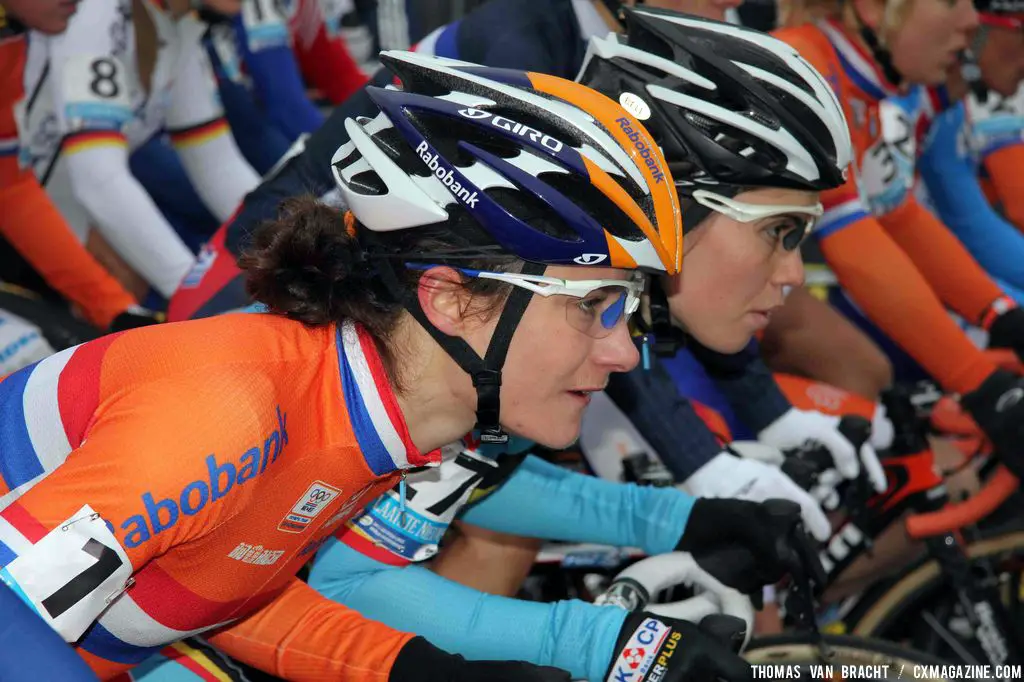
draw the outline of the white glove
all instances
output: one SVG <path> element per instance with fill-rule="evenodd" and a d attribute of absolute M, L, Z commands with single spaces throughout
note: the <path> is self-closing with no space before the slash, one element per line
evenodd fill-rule
<path fill-rule="evenodd" d="M 876 451 L 881 451 L 888 450 L 893 444 L 895 433 L 895 429 L 892 421 L 888 418 L 885 406 L 878 402 L 872 420 L 872 431 L 870 441 L 869 441 Z"/>
<path fill-rule="evenodd" d="M 800 505 L 803 519 L 808 530 L 817 541 L 825 542 L 831 537 L 831 526 L 822 509 L 812 496 L 797 485 L 776 466 L 752 459 L 740 458 L 729 452 L 721 452 L 694 473 L 680 486 L 684 491 L 696 497 L 738 498 L 758 502 L 774 498 L 790 499 Z M 781 462 L 782 455 L 778 453 Z"/>
<path fill-rule="evenodd" d="M 872 486 L 879 493 L 886 491 L 887 485 L 884 470 L 870 441 L 861 446 L 859 459 L 853 444 L 837 430 L 841 418 L 812 411 L 791 408 L 758 434 L 758 440 L 783 450 L 797 448 L 809 441 L 816 441 L 831 453 L 836 469 L 845 479 L 857 478 L 862 463 Z"/>

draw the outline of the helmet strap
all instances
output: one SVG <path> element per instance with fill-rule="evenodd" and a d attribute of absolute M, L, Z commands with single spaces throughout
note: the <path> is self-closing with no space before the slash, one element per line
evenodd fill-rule
<path fill-rule="evenodd" d="M 893 86 L 897 87 L 901 85 L 903 78 L 893 64 L 891 54 L 887 48 L 882 45 L 877 33 L 864 22 L 855 6 L 851 4 L 852 14 L 859 28 L 859 34 L 886 78 Z"/>
<path fill-rule="evenodd" d="M 988 88 L 982 78 L 982 74 L 977 59 L 987 39 L 988 28 L 985 24 L 981 24 L 976 31 L 970 46 L 960 54 L 960 70 L 961 76 L 979 103 L 984 104 L 988 98 Z"/>
<path fill-rule="evenodd" d="M 894 66 L 890 52 L 886 47 L 882 46 L 876 32 L 870 28 L 857 15 L 857 21 L 860 26 L 859 32 L 861 37 L 869 49 L 886 79 L 894 86 L 900 86 L 903 80 L 903 77 Z"/>
<path fill-rule="evenodd" d="M 650 281 L 647 294 L 647 308 L 645 316 L 638 316 L 637 326 L 641 331 L 654 337 L 653 350 L 657 356 L 669 358 L 674 356 L 686 346 L 686 335 L 684 331 L 674 324 L 664 288 L 659 278 L 655 278 Z"/>
<path fill-rule="evenodd" d="M 390 260 L 385 258 L 380 260 L 378 270 L 387 289 L 448 354 L 471 378 L 477 393 L 476 424 L 474 428 L 479 430 L 481 441 L 487 443 L 506 443 L 509 437 L 500 425 L 500 400 L 501 372 L 514 334 L 533 295 L 529 290 L 519 287 L 513 288 L 505 304 L 484 357 L 480 357 L 464 339 L 444 334 L 429 321 L 419 302 L 418 296 L 402 286 Z M 546 270 L 544 265 L 527 262 L 523 268 L 523 274 L 540 275 Z"/>

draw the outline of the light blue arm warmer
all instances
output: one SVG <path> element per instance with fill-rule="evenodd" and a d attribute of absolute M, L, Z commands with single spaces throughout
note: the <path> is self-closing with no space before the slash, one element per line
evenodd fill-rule
<path fill-rule="evenodd" d="M 528 537 L 638 547 L 650 554 L 672 551 L 680 540 L 695 499 L 674 488 L 655 488 L 612 482 L 570 471 L 530 455 L 502 487 L 463 514 L 462 520 L 491 530 Z"/>
<path fill-rule="evenodd" d="M 309 577 L 309 584 L 326 596 L 392 627 L 421 635 L 447 651 L 478 660 L 520 660 L 566 669 L 576 678 L 600 681 L 606 673 L 627 612 L 619 607 L 595 605 L 580 601 L 541 603 L 488 595 L 441 577 L 420 566 L 393 567 L 376 561 L 332 538 L 318 554 Z"/>

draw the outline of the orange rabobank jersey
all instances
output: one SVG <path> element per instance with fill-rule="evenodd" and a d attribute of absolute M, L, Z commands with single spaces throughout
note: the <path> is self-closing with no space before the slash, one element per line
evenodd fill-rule
<path fill-rule="evenodd" d="M 409 638 L 323 598 L 293 576 L 325 540 L 363 506 L 395 484 L 399 469 L 438 463 L 439 452 L 420 454 L 411 440 L 372 339 L 354 323 L 314 329 L 272 314 L 240 314 L 129 331 L 65 350 L 0 381 L 0 577 L 17 591 L 103 676 L 115 674 L 189 634 L 219 628 L 210 640 L 229 654 L 286 679 L 384 680 L 399 649 Z"/>
<path fill-rule="evenodd" d="M 814 231 L 825 257 L 846 294 L 874 324 L 894 340 L 948 390 L 968 393 L 995 369 L 948 316 L 947 306 L 975 324 L 1003 293 L 944 225 L 914 198 L 918 141 L 928 132 L 928 97 L 922 85 L 896 90 L 869 55 L 838 22 L 825 21 L 775 31 L 774 35 L 796 48 L 805 59 L 829 80 L 843 105 L 854 148 L 853 163 L 848 180 L 841 187 L 821 193 L 825 212 Z"/>
<path fill-rule="evenodd" d="M 923 124 L 924 107 L 927 102 L 923 88 L 915 86 L 903 94 L 890 85 L 870 56 L 851 40 L 836 22 L 823 22 L 778 30 L 773 34 L 795 47 L 810 63 L 828 79 L 844 107 L 854 149 L 854 161 L 847 181 L 843 186 L 823 193 L 822 200 L 826 211 L 816 227 L 816 235 L 822 239 L 868 215 L 883 217 L 899 207 L 911 196 L 914 183 L 918 126 Z"/>

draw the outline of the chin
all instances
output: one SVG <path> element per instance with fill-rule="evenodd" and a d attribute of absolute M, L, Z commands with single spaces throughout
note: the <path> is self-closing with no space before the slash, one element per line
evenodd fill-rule
<path fill-rule="evenodd" d="M 703 334 L 690 331 L 690 335 L 694 337 L 701 344 L 711 350 L 725 354 L 733 354 L 742 351 L 750 342 L 752 335 L 745 331 L 727 332 L 707 334 Z"/>
<path fill-rule="evenodd" d="M 556 420 L 548 416 L 543 419 L 543 423 L 531 428 L 525 424 L 514 430 L 515 434 L 521 437 L 535 442 L 544 447 L 556 450 L 568 448 L 579 439 L 582 418 L 580 414 L 570 415 L 566 414 L 564 418 Z"/>
<path fill-rule="evenodd" d="M 1002 97 L 1010 97 L 1017 93 L 1019 81 L 1017 81 L 1012 83 L 1008 82 L 1001 85 L 989 85 L 990 88 Z"/>

